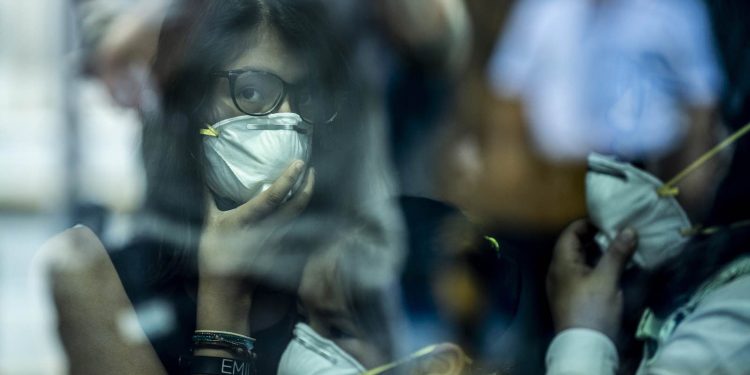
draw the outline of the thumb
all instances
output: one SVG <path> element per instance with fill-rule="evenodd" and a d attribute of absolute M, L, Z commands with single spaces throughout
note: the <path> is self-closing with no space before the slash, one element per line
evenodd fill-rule
<path fill-rule="evenodd" d="M 601 280 L 608 280 L 612 285 L 616 285 L 619 281 L 621 275 L 627 263 L 634 253 L 637 246 L 637 233 L 631 228 L 627 228 L 619 233 L 615 239 L 611 244 L 594 269 L 594 273 L 598 275 Z"/>

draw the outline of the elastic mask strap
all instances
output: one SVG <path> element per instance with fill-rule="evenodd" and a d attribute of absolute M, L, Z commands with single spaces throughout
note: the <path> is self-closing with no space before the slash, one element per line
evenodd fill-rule
<path fill-rule="evenodd" d="M 367 371 L 360 375 L 374 375 L 381 374 L 394 368 L 402 365 L 413 360 L 432 354 L 437 351 L 440 344 L 434 344 L 421 349 L 413 353 L 406 357 L 394 362 L 389 363 Z M 459 349 L 459 355 L 461 359 L 466 363 L 471 364 L 472 360 L 467 356 Z"/>
<path fill-rule="evenodd" d="M 307 134 L 310 132 L 306 127 L 297 125 L 274 125 L 261 124 L 257 125 L 247 125 L 245 129 L 252 130 L 292 130 L 297 132 L 301 134 Z M 206 125 L 206 127 L 199 130 L 200 134 L 207 136 L 215 137 L 219 137 L 219 131 L 210 125 Z"/>
<path fill-rule="evenodd" d="M 245 128 L 249 130 L 292 130 L 297 132 L 301 134 L 307 134 L 308 130 L 306 127 L 298 125 L 289 125 L 267 124 L 257 124 L 255 125 L 246 125 Z"/>
<path fill-rule="evenodd" d="M 219 136 L 219 132 L 216 129 L 209 125 L 206 125 L 206 128 L 204 128 L 200 129 L 200 134 L 202 135 L 214 137 L 218 137 Z"/>
<path fill-rule="evenodd" d="M 749 123 L 731 135 L 726 139 L 700 157 L 666 183 L 657 189 L 657 193 L 662 197 L 673 197 L 679 195 L 679 189 L 675 185 L 677 184 L 687 176 L 708 161 L 714 157 L 724 149 L 739 139 L 750 131 L 750 123 Z"/>

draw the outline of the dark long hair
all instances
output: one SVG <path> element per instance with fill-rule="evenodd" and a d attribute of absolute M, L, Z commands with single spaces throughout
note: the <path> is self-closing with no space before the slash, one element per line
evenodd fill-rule
<path fill-rule="evenodd" d="M 676 260 L 667 263 L 655 272 L 653 285 L 657 287 L 650 293 L 649 303 L 659 315 L 666 315 L 687 301 L 698 286 L 723 266 L 742 255 L 750 254 L 750 226 L 732 226 L 732 224 L 750 219 L 750 176 L 747 172 L 750 165 L 750 137 L 746 136 L 737 142 L 729 170 L 720 185 L 709 216 L 705 224 L 721 228 L 716 234 L 695 237 Z M 750 3 L 742 0 L 708 0 L 707 5 L 712 22 L 719 60 L 727 83 L 720 103 L 722 118 L 731 133 L 750 122 L 750 38 Z"/>

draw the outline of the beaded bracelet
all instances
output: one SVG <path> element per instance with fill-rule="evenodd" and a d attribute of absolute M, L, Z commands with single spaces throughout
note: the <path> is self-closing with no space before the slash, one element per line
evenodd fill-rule
<path fill-rule="evenodd" d="M 205 347 L 213 347 L 231 350 L 246 358 L 251 358 L 255 356 L 253 352 L 255 339 L 250 337 L 235 333 L 222 331 L 204 330 L 196 330 L 193 335 L 192 339 L 194 347 L 204 346 Z"/>

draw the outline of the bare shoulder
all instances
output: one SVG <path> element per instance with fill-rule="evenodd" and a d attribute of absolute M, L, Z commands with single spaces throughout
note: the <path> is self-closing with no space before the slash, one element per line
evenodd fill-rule
<path fill-rule="evenodd" d="M 81 225 L 77 225 L 58 234 L 49 239 L 40 249 L 35 260 L 39 268 L 45 272 L 52 287 L 55 295 L 69 297 L 73 293 L 79 295 L 87 292 L 91 293 L 95 289 L 116 286 L 120 284 L 120 280 L 104 246 L 95 233 L 90 229 Z"/>
<path fill-rule="evenodd" d="M 105 252 L 104 247 L 95 233 L 88 227 L 79 224 L 75 226 L 57 234 L 44 243 L 41 247 L 47 251 L 72 251 L 92 254 L 96 252 Z"/>
<path fill-rule="evenodd" d="M 39 251 L 37 260 L 46 272 L 57 316 L 58 335 L 68 357 L 69 374 L 166 374 L 156 354 L 138 323 L 137 316 L 105 247 L 93 231 L 83 226 L 76 226 L 60 233 L 48 240 Z"/>
<path fill-rule="evenodd" d="M 36 261 L 49 271 L 54 272 L 67 270 L 80 269 L 103 261 L 108 258 L 107 252 L 104 246 L 95 233 L 87 227 L 82 225 L 77 225 L 55 235 L 44 243 L 37 254 Z"/>

